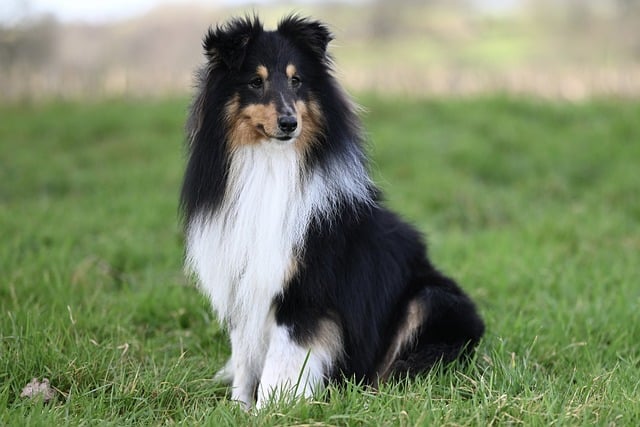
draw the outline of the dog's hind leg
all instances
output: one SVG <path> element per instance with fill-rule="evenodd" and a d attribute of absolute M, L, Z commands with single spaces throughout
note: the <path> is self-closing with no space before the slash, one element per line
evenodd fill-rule
<path fill-rule="evenodd" d="M 217 383 L 227 385 L 232 385 L 234 376 L 233 365 L 233 361 L 231 357 L 230 357 L 222 368 L 214 375 L 213 380 Z"/>
<path fill-rule="evenodd" d="M 386 373 L 396 376 L 414 375 L 428 370 L 439 362 L 445 364 L 460 358 L 465 359 L 471 354 L 484 332 L 484 325 L 477 313 L 474 304 L 462 291 L 454 281 L 434 271 L 425 277 L 420 278 L 426 285 L 409 304 L 406 324 L 411 330 L 408 335 L 401 325 L 399 334 L 405 333 L 409 338 L 394 356 Z M 419 314 L 420 324 L 416 324 L 416 313 Z"/>

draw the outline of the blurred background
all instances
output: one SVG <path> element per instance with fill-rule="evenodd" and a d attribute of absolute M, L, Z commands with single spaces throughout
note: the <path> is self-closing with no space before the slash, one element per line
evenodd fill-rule
<path fill-rule="evenodd" d="M 193 70 L 202 61 L 200 39 L 209 25 L 222 22 L 234 14 L 258 11 L 267 25 L 273 28 L 282 15 L 294 11 L 312 15 L 329 23 L 336 37 L 331 49 L 337 61 L 339 77 L 350 90 L 422 95 L 460 95 L 493 92 L 532 94 L 544 97 L 579 99 L 595 95 L 634 96 L 640 94 L 640 0 L 349 0 L 290 2 L 222 0 L 195 1 L 145 0 L 80 1 L 66 0 L 3 0 L 0 9 L 0 100 L 58 97 L 80 98 L 124 95 L 157 96 L 188 93 L 191 87 Z"/>

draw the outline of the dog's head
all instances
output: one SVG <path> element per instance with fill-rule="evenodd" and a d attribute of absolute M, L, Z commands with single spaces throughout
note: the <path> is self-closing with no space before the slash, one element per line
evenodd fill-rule
<path fill-rule="evenodd" d="M 297 142 L 301 146 L 312 144 L 322 125 L 322 113 L 314 91 L 329 72 L 330 62 L 326 48 L 332 37 L 327 28 L 321 23 L 296 16 L 289 16 L 281 21 L 276 31 L 265 31 L 257 18 L 234 19 L 224 26 L 209 30 L 204 39 L 203 45 L 209 62 L 210 75 L 218 76 L 218 84 L 228 85 L 229 93 L 224 112 L 228 126 L 229 142 L 233 145 L 266 142 L 285 145 Z"/>

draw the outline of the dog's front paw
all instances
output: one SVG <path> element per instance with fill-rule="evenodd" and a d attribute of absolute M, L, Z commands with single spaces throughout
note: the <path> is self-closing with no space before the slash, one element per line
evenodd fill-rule
<path fill-rule="evenodd" d="M 314 390 L 309 383 L 301 384 L 292 384 L 292 381 L 287 381 L 275 383 L 261 383 L 258 388 L 256 405 L 256 409 L 259 410 L 271 404 L 279 405 L 280 404 L 289 405 L 301 400 L 312 400 L 314 395 Z"/>

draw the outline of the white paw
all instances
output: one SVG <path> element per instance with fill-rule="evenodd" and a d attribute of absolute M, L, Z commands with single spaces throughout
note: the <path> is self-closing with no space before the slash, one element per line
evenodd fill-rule
<path fill-rule="evenodd" d="M 214 375 L 213 380 L 218 383 L 228 385 L 232 385 L 234 377 L 234 372 L 231 357 L 222 368 Z"/>

